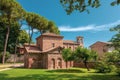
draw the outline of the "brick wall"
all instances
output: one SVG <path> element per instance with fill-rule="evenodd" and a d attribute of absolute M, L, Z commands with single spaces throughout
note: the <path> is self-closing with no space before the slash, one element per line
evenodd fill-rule
<path fill-rule="evenodd" d="M 104 57 L 104 52 L 105 54 L 108 50 L 108 47 L 106 43 L 98 42 L 96 43 L 90 47 L 92 51 L 93 50 L 96 51 L 98 53 L 98 57 L 101 58 L 102 58 L 103 55 Z"/>
<path fill-rule="evenodd" d="M 43 41 L 42 37 L 40 37 L 36 39 L 37 41 L 37 45 L 41 51 L 43 47 Z"/>
<path fill-rule="evenodd" d="M 74 65 L 72 66 L 82 68 L 86 68 L 83 62 L 74 62 Z M 89 68 L 95 68 L 95 62 L 88 62 L 87 64 Z"/>
<path fill-rule="evenodd" d="M 43 46 L 43 49 L 42 47 L 43 52 L 45 50 L 47 50 L 53 47 L 53 43 L 54 45 L 54 47 L 61 46 L 63 45 L 63 41 L 61 37 L 43 37 L 43 44 L 42 42 Z"/>
<path fill-rule="evenodd" d="M 59 53 L 51 53 L 49 54 L 48 55 L 48 69 L 56 69 L 65 68 L 69 68 L 73 66 L 73 62 L 71 61 L 72 62 L 67 62 L 67 66 L 66 63 L 63 59 L 61 54 Z"/>

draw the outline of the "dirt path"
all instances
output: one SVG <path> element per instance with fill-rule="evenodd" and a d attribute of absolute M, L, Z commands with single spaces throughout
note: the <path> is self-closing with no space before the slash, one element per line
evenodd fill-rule
<path fill-rule="evenodd" d="M 0 71 L 3 71 L 12 69 L 18 67 L 23 67 L 25 65 L 22 63 L 16 63 L 14 64 L 0 64 Z"/>
<path fill-rule="evenodd" d="M 3 68 L 5 69 L 0 69 L 0 71 L 3 71 L 12 69 L 14 68 Z"/>

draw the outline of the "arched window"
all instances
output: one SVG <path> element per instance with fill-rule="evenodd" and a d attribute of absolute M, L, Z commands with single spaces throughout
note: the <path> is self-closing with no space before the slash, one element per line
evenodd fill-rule
<path fill-rule="evenodd" d="M 51 62 L 51 68 L 54 69 L 55 69 L 55 59 L 52 59 Z"/>
<path fill-rule="evenodd" d="M 62 59 L 60 58 L 59 57 L 57 61 L 58 67 L 58 68 L 62 68 Z"/>

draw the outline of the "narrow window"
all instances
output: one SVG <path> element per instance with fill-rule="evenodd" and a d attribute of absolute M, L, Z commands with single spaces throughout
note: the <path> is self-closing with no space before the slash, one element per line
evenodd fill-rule
<path fill-rule="evenodd" d="M 52 47 L 55 47 L 55 43 L 52 43 Z"/>

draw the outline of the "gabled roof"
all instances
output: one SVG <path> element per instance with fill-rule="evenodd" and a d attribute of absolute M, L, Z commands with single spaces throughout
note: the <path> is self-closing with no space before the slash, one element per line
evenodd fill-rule
<path fill-rule="evenodd" d="M 89 47 L 91 47 L 96 44 L 98 43 L 107 44 L 105 45 L 109 44 L 113 44 L 110 42 L 106 42 L 98 41 L 96 42 Z"/>
<path fill-rule="evenodd" d="M 25 51 L 26 49 L 27 53 L 41 53 L 42 52 L 38 47 L 34 46 L 25 46 Z"/>
<path fill-rule="evenodd" d="M 40 37 L 47 36 L 50 37 L 48 36 L 53 37 L 59 37 L 63 38 L 63 36 L 53 33 L 47 32 L 40 35 L 40 36 L 35 39 L 38 39 Z"/>
<path fill-rule="evenodd" d="M 112 44 L 112 42 L 111 42 L 103 42 L 101 43 Z"/>
<path fill-rule="evenodd" d="M 46 32 L 48 33 L 44 33 L 40 36 L 60 36 L 60 35 L 53 33 Z"/>
<path fill-rule="evenodd" d="M 63 40 L 63 43 L 75 44 L 80 44 L 74 41 L 68 40 Z"/>
<path fill-rule="evenodd" d="M 53 51 L 57 49 L 61 49 L 60 50 L 64 48 L 60 46 L 57 47 L 54 47 L 44 51 L 41 52 L 44 53 L 45 53 Z"/>
<path fill-rule="evenodd" d="M 28 45 L 32 46 L 36 46 L 36 44 L 32 43 L 28 44 L 30 43 L 24 43 L 25 46 L 30 46 Z"/>
<path fill-rule="evenodd" d="M 62 49 L 62 47 L 61 46 L 55 47 L 53 47 L 47 50 L 41 51 L 38 47 L 34 46 L 26 46 L 25 48 L 28 54 L 29 53 L 45 53 L 56 50 L 57 49 Z"/>

